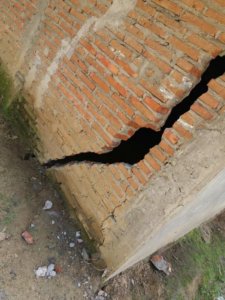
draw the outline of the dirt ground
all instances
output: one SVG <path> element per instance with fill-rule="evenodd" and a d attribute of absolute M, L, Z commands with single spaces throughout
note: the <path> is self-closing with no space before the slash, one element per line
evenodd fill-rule
<path fill-rule="evenodd" d="M 202 275 L 198 267 L 193 272 L 189 272 L 189 277 L 184 286 L 180 283 L 182 278 L 189 268 L 189 261 L 183 257 L 188 250 L 193 258 L 197 249 L 191 249 L 190 244 L 194 244 L 192 239 L 189 243 L 181 243 L 169 249 L 163 254 L 172 264 L 173 271 L 169 280 L 164 273 L 156 271 L 148 261 L 142 262 L 103 285 L 102 272 L 98 270 L 81 254 L 84 248 L 89 252 L 89 245 L 85 242 L 79 243 L 75 234 L 80 230 L 79 224 L 71 217 L 70 211 L 62 198 L 45 175 L 45 171 L 29 153 L 28 149 L 22 145 L 21 141 L 0 116 L 0 233 L 4 231 L 8 235 L 6 239 L 0 241 L 0 300 L 34 300 L 38 299 L 45 300 L 79 300 L 83 299 L 94 300 L 103 300 L 107 299 L 120 300 L 128 300 L 201 299 L 213 299 L 209 291 L 203 298 L 196 296 L 201 282 Z M 53 278 L 37 278 L 34 271 L 41 266 L 49 265 L 51 263 L 55 264 L 60 272 Z M 224 239 L 221 245 L 225 245 L 225 221 L 224 214 L 214 221 L 212 227 L 224 235 Z M 34 238 L 34 244 L 29 245 L 21 238 L 21 234 L 24 230 L 28 230 Z M 53 207 L 49 210 L 42 210 L 46 200 L 52 201 Z M 106 293 L 102 296 L 96 296 L 101 288 Z M 205 239 L 209 238 L 210 234 L 205 229 L 204 234 Z M 224 273 L 219 280 L 223 282 Z M 203 259 L 199 255 L 196 260 Z M 217 295 L 222 290 L 218 289 Z"/>
<path fill-rule="evenodd" d="M 24 299 L 29 300 L 44 299 L 64 300 L 96 299 L 96 294 L 102 285 L 102 273 L 83 258 L 82 253 L 83 248 L 88 249 L 88 245 L 84 243 L 78 244 L 76 236 L 76 232 L 80 230 L 79 226 L 70 215 L 68 207 L 45 175 L 45 171 L 34 158 L 30 157 L 28 149 L 22 145 L 19 139 L 0 116 L 0 232 L 6 231 L 7 239 L 0 241 L 0 300 Z M 132 272 L 125 273 L 110 282 L 104 287 L 108 294 L 104 299 L 133 299 L 132 291 L 134 286 L 138 286 L 142 293 L 149 295 L 144 299 L 156 299 L 154 280 L 154 275 L 151 279 L 151 283 L 145 291 L 145 282 L 137 284 Z M 51 262 L 60 267 L 61 272 L 52 278 L 36 278 L 34 271 L 41 266 L 49 265 Z M 34 237 L 34 245 L 28 245 L 21 237 L 21 233 L 27 229 Z M 147 277 L 149 282 L 149 273 L 154 272 L 149 264 L 139 264 L 139 272 L 148 272 Z M 46 200 L 52 201 L 53 207 L 49 210 L 42 210 Z M 74 247 L 70 248 L 70 243 L 75 243 Z"/>

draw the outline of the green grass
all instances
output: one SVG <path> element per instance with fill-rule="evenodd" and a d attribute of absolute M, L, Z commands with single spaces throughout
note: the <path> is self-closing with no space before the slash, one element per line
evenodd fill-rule
<path fill-rule="evenodd" d="M 15 209 L 14 209 L 17 204 L 17 202 L 12 198 L 10 198 L 5 195 L 1 193 L 0 194 L 0 230 L 1 230 L 6 226 L 11 224 L 15 217 Z"/>
<path fill-rule="evenodd" d="M 174 268 L 174 275 L 165 279 L 165 289 L 167 292 L 167 299 L 181 300 L 185 299 L 184 292 L 187 287 L 196 276 L 201 276 L 201 281 L 196 296 L 195 300 L 212 300 L 223 294 L 225 285 L 225 238 L 218 232 L 214 232 L 212 235 L 212 240 L 210 244 L 205 243 L 202 238 L 199 230 L 195 230 L 179 241 L 176 247 L 178 253 L 177 262 Z"/>

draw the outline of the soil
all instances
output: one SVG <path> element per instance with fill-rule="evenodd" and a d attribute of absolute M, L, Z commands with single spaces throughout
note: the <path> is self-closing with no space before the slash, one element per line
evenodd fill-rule
<path fill-rule="evenodd" d="M 93 264 L 85 260 L 82 254 L 83 247 L 89 252 L 89 244 L 85 241 L 79 244 L 75 233 L 81 230 L 78 222 L 76 222 L 64 200 L 60 195 L 46 176 L 44 169 L 29 152 L 28 148 L 23 145 L 20 140 L 0 116 L 0 232 L 5 231 L 7 235 L 6 239 L 0 242 L 0 300 L 34 300 L 38 299 L 45 300 L 79 300 L 84 299 L 95 300 L 98 292 L 102 288 L 108 296 L 99 299 L 126 300 L 160 300 L 168 299 L 166 295 L 167 278 L 165 274 L 154 269 L 148 260 L 140 263 L 104 284 L 102 277 L 102 271 L 97 270 Z M 181 265 L 185 249 L 176 245 L 163 253 L 173 266 L 173 271 L 176 277 L 176 269 L 188 268 L 188 265 Z M 37 278 L 34 271 L 41 266 L 49 265 L 51 263 L 57 265 L 60 271 L 54 278 Z M 183 292 L 185 299 L 195 299 L 195 295 L 201 280 L 201 274 L 194 274 L 192 279 Z M 214 225 L 220 232 L 225 233 L 224 214 L 214 221 Z M 28 230 L 34 238 L 34 244 L 29 245 L 22 239 L 21 234 L 24 230 Z M 42 210 L 46 200 L 52 201 L 53 207 L 49 210 Z M 74 247 L 70 248 L 70 243 L 75 243 Z M 207 230 L 207 239 L 210 236 Z"/>
<path fill-rule="evenodd" d="M 101 282 L 101 273 L 97 271 L 82 258 L 81 253 L 85 243 L 78 244 L 76 240 L 76 232 L 80 230 L 79 226 L 74 221 L 70 216 L 69 211 L 65 205 L 63 200 L 46 177 L 44 171 L 36 161 L 27 154 L 27 149 L 21 146 L 18 137 L 13 134 L 0 116 L 0 228 L 0 232 L 4 230 L 9 237 L 5 240 L 0 242 L 0 300 L 27 299 L 52 299 L 57 300 L 68 299 L 92 299 L 98 289 Z M 54 262 L 62 271 L 53 278 L 49 279 L 45 278 L 36 278 L 34 270 L 41 266 L 47 265 Z M 34 245 L 28 245 L 21 237 L 21 233 L 27 229 L 32 235 L 34 239 Z M 47 211 L 42 209 L 46 200 L 50 200 L 54 203 L 52 209 Z M 75 248 L 70 248 L 69 243 L 75 242 Z"/>

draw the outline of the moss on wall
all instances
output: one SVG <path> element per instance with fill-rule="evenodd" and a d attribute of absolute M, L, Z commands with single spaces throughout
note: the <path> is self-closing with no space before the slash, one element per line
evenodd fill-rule
<path fill-rule="evenodd" d="M 16 92 L 14 88 L 13 81 L 8 74 L 7 70 L 0 60 L 0 111 L 3 115 L 6 120 L 10 123 L 14 130 L 22 139 L 25 144 L 31 148 L 35 147 L 37 137 L 36 135 L 35 128 L 29 119 L 25 109 L 25 105 L 26 101 L 21 92 Z"/>

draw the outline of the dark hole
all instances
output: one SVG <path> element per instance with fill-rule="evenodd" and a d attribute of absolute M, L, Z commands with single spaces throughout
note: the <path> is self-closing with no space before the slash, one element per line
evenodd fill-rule
<path fill-rule="evenodd" d="M 98 154 L 90 152 L 73 155 L 60 159 L 50 161 L 44 165 L 48 167 L 57 166 L 67 164 L 73 162 L 79 162 L 83 161 L 96 162 L 102 163 L 109 164 L 120 162 L 127 163 L 132 165 L 142 160 L 152 147 L 158 144 L 161 140 L 162 135 L 165 129 L 171 127 L 178 120 L 181 115 L 190 110 L 191 105 L 203 94 L 209 89 L 207 85 L 210 80 L 218 77 L 224 74 L 225 70 L 225 56 L 221 57 L 218 57 L 212 60 L 206 70 L 203 74 L 200 82 L 197 84 L 186 98 L 176 106 L 173 108 L 166 122 L 162 128 L 159 132 L 154 131 L 150 129 L 144 128 L 139 129 L 133 136 L 126 141 L 122 141 L 119 146 L 118 146 L 111 151 L 107 153 L 103 154 Z"/>

